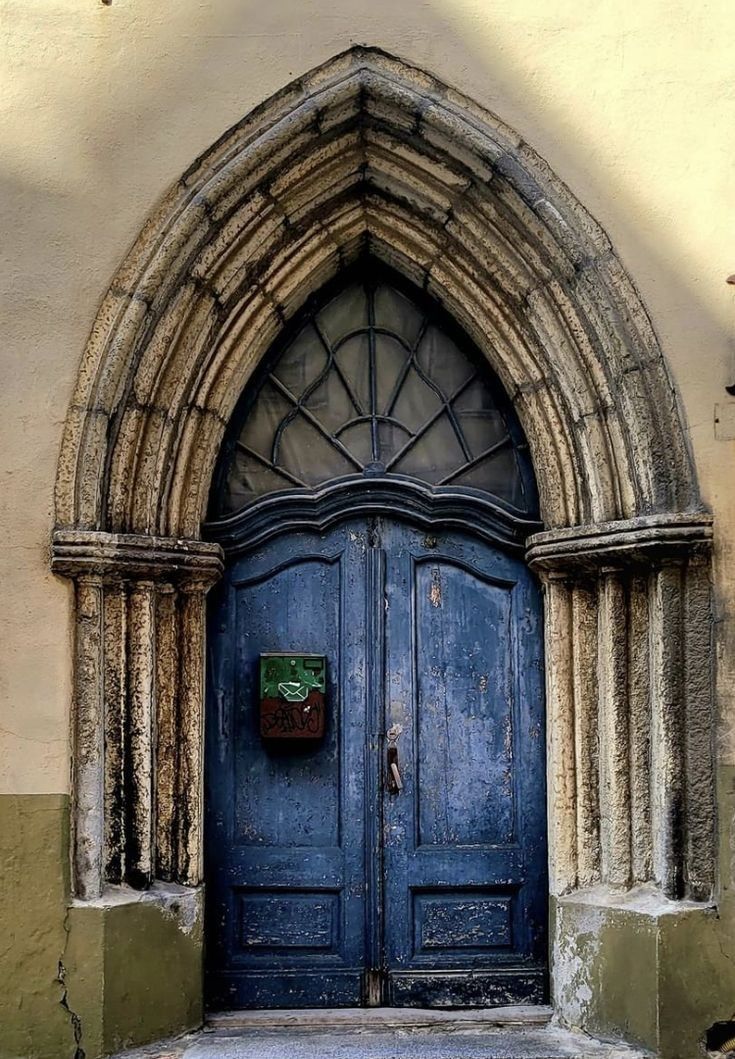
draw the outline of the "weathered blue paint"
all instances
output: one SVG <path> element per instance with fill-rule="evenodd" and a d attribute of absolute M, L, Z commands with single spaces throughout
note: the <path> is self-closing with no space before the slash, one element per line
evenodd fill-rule
<path fill-rule="evenodd" d="M 545 995 L 546 863 L 541 623 L 539 589 L 521 560 L 467 533 L 439 528 L 434 534 L 395 520 L 366 517 L 343 522 L 321 533 L 290 530 L 235 558 L 211 605 L 206 779 L 208 932 L 207 955 L 210 1002 L 215 1007 L 341 1006 L 380 1001 L 400 1005 L 471 1005 L 543 1000 Z M 319 745 L 266 745 L 258 734 L 258 658 L 273 650 L 327 655 L 326 735 Z M 398 762 L 403 788 L 389 793 L 388 750 Z"/>

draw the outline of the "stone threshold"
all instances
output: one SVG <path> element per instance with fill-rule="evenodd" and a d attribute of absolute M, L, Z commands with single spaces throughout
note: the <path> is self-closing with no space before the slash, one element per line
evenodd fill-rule
<path fill-rule="evenodd" d="M 364 1009 L 283 1010 L 224 1012 L 211 1016 L 202 1031 L 176 1039 L 117 1055 L 116 1059 L 644 1059 L 644 1054 L 619 1044 L 608 1044 L 565 1030 L 551 1022 L 552 1008 L 540 1006 L 519 1006 L 493 1009 L 446 1010 L 374 1008 Z"/>
<path fill-rule="evenodd" d="M 531 1026 L 546 1026 L 551 1020 L 554 1010 L 548 1005 L 517 1005 L 497 1008 L 452 1010 L 378 1007 L 372 1008 L 300 1009 L 237 1011 L 212 1014 L 207 1019 L 205 1031 L 253 1030 L 313 1032 L 318 1031 L 347 1030 L 361 1033 L 393 1029 L 450 1032 L 478 1031 L 489 1028 Z"/>

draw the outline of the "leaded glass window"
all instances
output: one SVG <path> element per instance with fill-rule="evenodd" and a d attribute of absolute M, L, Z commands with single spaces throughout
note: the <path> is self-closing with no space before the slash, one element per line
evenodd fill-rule
<path fill-rule="evenodd" d="M 226 517 L 266 494 L 283 490 L 308 489 L 343 476 L 408 476 L 439 488 L 450 486 L 485 491 L 519 512 L 532 512 L 536 506 L 533 479 L 519 425 L 498 383 L 467 340 L 451 329 L 439 310 L 393 278 L 372 274 L 360 276 L 302 316 L 294 332 L 270 357 L 266 369 L 248 389 L 233 422 L 224 449 L 213 503 L 215 517 Z"/>

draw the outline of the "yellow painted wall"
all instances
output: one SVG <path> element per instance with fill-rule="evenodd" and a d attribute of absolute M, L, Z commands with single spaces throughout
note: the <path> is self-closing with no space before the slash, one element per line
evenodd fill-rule
<path fill-rule="evenodd" d="M 734 16 L 728 0 L 450 0 L 115 0 L 0 0 L 0 188 L 2 287 L 0 422 L 0 585 L 0 793 L 57 793 L 68 789 L 70 665 L 69 588 L 47 573 L 53 482 L 62 426 L 83 345 L 104 289 L 154 203 L 195 157 L 251 108 L 293 78 L 355 42 L 380 46 L 433 72 L 488 107 L 521 132 L 604 226 L 641 291 L 680 389 L 705 497 L 717 516 L 718 592 L 722 618 L 720 699 L 724 758 L 735 764 L 735 646 L 735 583 L 735 441 L 716 438 L 714 406 L 723 404 L 735 437 L 735 402 L 723 388 L 735 380 L 735 292 L 724 280 L 735 268 L 735 76 Z"/>

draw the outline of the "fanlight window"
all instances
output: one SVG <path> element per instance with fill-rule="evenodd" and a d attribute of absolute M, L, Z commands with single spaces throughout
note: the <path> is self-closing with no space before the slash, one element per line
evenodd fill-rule
<path fill-rule="evenodd" d="M 332 479 L 353 475 L 412 477 L 436 487 L 460 487 L 487 492 L 517 511 L 528 512 L 535 508 L 533 484 L 520 428 L 498 384 L 465 340 L 450 336 L 435 307 L 420 304 L 391 281 L 383 277 L 358 279 L 303 318 L 297 331 L 247 393 L 226 442 L 213 514 L 223 518 L 262 496 L 279 490 L 310 489 Z"/>

